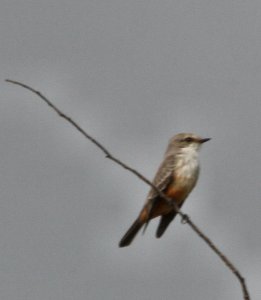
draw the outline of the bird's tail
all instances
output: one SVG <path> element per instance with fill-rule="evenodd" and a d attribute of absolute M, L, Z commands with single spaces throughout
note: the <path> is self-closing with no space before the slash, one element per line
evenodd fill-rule
<path fill-rule="evenodd" d="M 119 243 L 119 247 L 124 247 L 129 246 L 137 234 L 144 224 L 144 222 L 139 219 L 141 218 L 137 218 L 133 224 L 131 226 L 126 233 L 122 238 Z"/>
<path fill-rule="evenodd" d="M 163 235 L 165 231 L 171 222 L 175 217 L 177 213 L 175 212 L 171 212 L 165 215 L 161 216 L 161 219 L 158 226 L 156 233 L 156 237 L 159 238 Z"/>

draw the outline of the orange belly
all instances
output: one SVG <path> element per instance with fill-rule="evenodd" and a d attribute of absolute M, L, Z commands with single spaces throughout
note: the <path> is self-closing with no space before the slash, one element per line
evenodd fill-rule
<path fill-rule="evenodd" d="M 175 201 L 176 204 L 179 205 L 184 201 L 187 196 L 188 192 L 186 188 L 179 188 L 171 186 L 169 186 L 169 187 L 166 192 L 165 192 L 168 197 L 174 201 Z"/>
<path fill-rule="evenodd" d="M 166 196 L 169 198 L 179 206 L 181 206 L 181 205 L 187 196 L 187 190 L 183 188 L 178 188 L 170 185 L 165 192 Z M 155 206 L 152 210 L 150 218 L 154 218 L 163 215 L 167 214 L 172 211 L 173 211 L 173 207 L 167 203 L 164 199 L 160 199 L 155 205 Z M 140 214 L 140 219 L 145 223 L 148 219 L 148 210 L 147 205 L 145 205 Z"/>

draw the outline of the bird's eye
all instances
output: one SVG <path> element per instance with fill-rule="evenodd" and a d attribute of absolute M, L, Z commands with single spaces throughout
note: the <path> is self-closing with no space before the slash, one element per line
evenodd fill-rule
<path fill-rule="evenodd" d="M 192 142 L 194 140 L 190 137 L 188 137 L 184 139 L 186 142 Z"/>

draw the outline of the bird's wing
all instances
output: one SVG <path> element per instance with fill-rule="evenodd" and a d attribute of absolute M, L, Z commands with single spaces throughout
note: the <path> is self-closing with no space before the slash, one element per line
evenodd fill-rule
<path fill-rule="evenodd" d="M 173 176 L 173 172 L 175 165 L 175 159 L 174 155 L 172 155 L 166 157 L 161 164 L 154 178 L 153 183 L 160 191 L 164 192 L 169 184 L 174 180 Z M 148 212 L 148 221 L 150 218 L 150 216 L 153 210 L 159 199 L 157 191 L 155 191 L 152 187 L 148 194 L 147 198 L 146 205 L 145 205 Z"/>
<path fill-rule="evenodd" d="M 175 165 L 175 160 L 173 155 L 166 157 L 161 164 L 152 182 L 159 190 L 163 192 L 167 187 L 172 180 L 173 182 L 173 172 Z M 147 203 L 158 196 L 157 190 L 156 192 L 153 187 L 151 189 L 148 194 L 147 199 Z"/>

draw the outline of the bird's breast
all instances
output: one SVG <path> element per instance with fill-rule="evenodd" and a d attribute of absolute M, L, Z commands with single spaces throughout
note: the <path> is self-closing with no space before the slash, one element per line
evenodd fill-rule
<path fill-rule="evenodd" d="M 187 194 L 193 189 L 197 181 L 199 173 L 199 164 L 197 152 L 193 151 L 189 152 L 187 152 L 182 155 L 182 154 L 178 157 L 174 173 L 174 185 L 179 189 L 184 190 L 184 193 Z"/>

